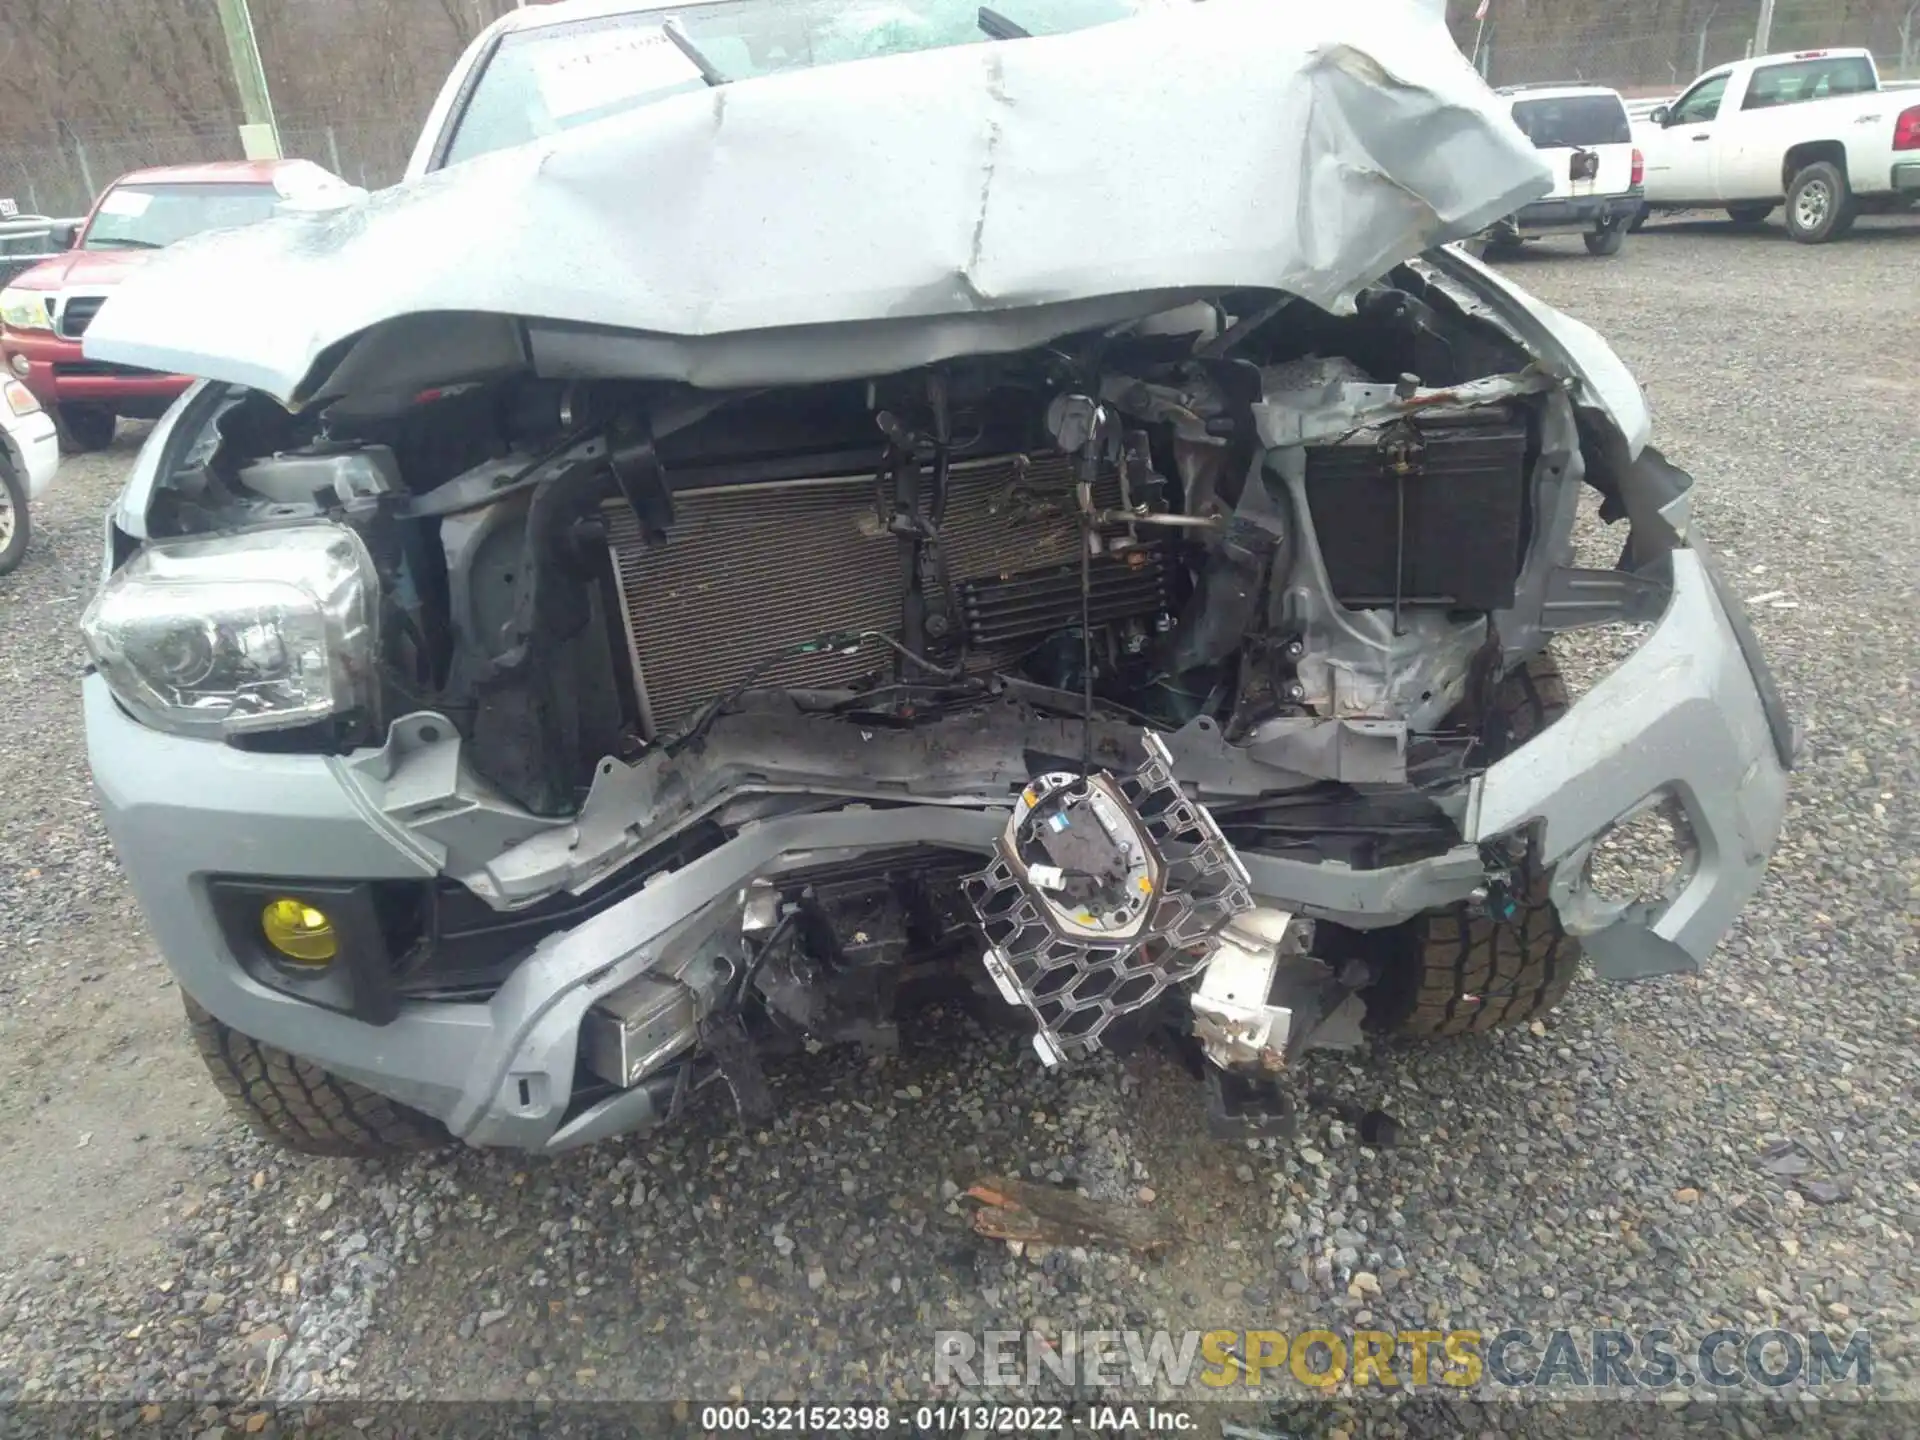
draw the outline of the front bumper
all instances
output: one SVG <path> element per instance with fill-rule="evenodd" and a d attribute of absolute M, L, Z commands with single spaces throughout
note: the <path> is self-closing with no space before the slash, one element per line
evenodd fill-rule
<path fill-rule="evenodd" d="M 184 990 L 225 1023 L 433 1115 L 470 1143 L 552 1151 L 656 1124 L 669 1100 L 661 1085 L 643 1085 L 578 1108 L 572 1102 L 582 1020 L 590 1004 L 631 979 L 720 935 L 738 935 L 743 885 L 828 852 L 923 844 L 986 852 L 1008 815 L 1002 807 L 934 804 L 812 812 L 747 824 L 730 839 L 563 932 L 546 936 L 487 1001 L 403 1001 L 391 1023 L 376 1025 L 292 998 L 253 980 L 225 946 L 208 897 L 208 878 L 239 873 L 326 879 L 432 879 L 433 859 L 376 823 L 345 765 L 318 757 L 261 754 L 155 733 L 126 718 L 96 675 L 84 683 L 90 759 L 107 826 L 162 951 Z M 1464 844 L 1441 857 L 1366 872 L 1242 852 L 1258 903 L 1365 925 L 1383 925 L 1465 897 L 1486 877 L 1478 842 L 1532 831 L 1546 859 L 1563 863 L 1558 893 L 1571 926 L 1585 933 L 1600 972 L 1622 977 L 1697 967 L 1760 883 L 1784 813 L 1785 768 L 1773 738 L 1785 717 L 1769 714 L 1770 679 L 1757 678 L 1742 647 L 1736 602 L 1718 591 L 1701 555 L 1686 549 L 1673 554 L 1673 595 L 1648 641 L 1550 730 L 1486 771 L 1469 796 Z M 1597 907 L 1573 874 L 1586 847 L 1650 794 L 1672 793 L 1691 819 L 1700 857 L 1687 888 L 1657 913 L 1614 914 Z"/>
<path fill-rule="evenodd" d="M 1689 549 L 1672 554 L 1674 589 L 1666 613 L 1642 647 L 1578 701 L 1564 718 L 1486 773 L 1465 833 L 1484 840 L 1534 827 L 1540 861 L 1555 867 L 1553 895 L 1564 926 L 1579 937 L 1599 976 L 1622 980 L 1696 969 L 1759 886 L 1781 828 L 1792 743 L 1791 728 L 1738 602 L 1720 583 L 1706 553 Z M 1597 840 L 1648 802 L 1664 797 L 1680 806 L 1692 844 L 1678 892 L 1656 905 L 1624 906 L 1604 904 L 1589 884 L 1585 865 Z"/>
<path fill-rule="evenodd" d="M 1524 235 L 1554 231 L 1590 231 L 1626 223 L 1637 214 L 1644 202 L 1644 196 L 1637 191 L 1620 195 L 1582 197 L 1544 200 L 1525 206 L 1506 224 L 1515 232 Z"/>
<path fill-rule="evenodd" d="M 22 381 L 49 412 L 62 404 L 85 404 L 105 407 L 117 414 L 138 418 L 155 418 L 192 383 L 192 378 L 85 358 L 81 341 L 48 332 L 7 330 L 0 334 L 0 350 L 5 352 L 6 374 Z"/>

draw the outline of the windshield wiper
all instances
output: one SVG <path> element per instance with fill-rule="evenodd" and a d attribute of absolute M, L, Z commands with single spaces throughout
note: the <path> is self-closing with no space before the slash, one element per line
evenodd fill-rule
<path fill-rule="evenodd" d="M 90 238 L 85 247 L 89 249 L 104 248 L 155 249 L 164 247 L 163 243 L 130 238 L 114 237 Z"/>
<path fill-rule="evenodd" d="M 662 29 L 667 37 L 696 68 L 707 85 L 712 88 L 728 83 L 728 77 L 702 52 L 688 35 L 677 17 L 669 17 L 662 24 Z"/>
<path fill-rule="evenodd" d="M 999 12 L 987 6 L 980 6 L 977 17 L 978 27 L 992 39 L 1000 41 L 1023 38 L 1031 38 L 1031 32 Z"/>

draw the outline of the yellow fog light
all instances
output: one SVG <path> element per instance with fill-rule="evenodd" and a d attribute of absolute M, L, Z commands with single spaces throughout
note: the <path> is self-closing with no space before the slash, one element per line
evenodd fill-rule
<path fill-rule="evenodd" d="M 262 930 L 269 943 L 281 956 L 298 964 L 321 966 L 330 962 L 337 954 L 338 946 L 331 920 L 324 912 L 305 902 L 290 897 L 272 900 L 263 910 L 261 918 Z"/>

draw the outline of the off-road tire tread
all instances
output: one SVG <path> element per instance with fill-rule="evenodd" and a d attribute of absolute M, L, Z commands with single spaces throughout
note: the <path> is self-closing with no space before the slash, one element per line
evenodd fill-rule
<path fill-rule="evenodd" d="M 311 1062 L 255 1040 L 223 1024 L 189 998 L 184 997 L 190 1034 L 218 1089 L 258 1135 L 286 1149 L 313 1156 L 373 1158 L 420 1152 L 448 1144 L 451 1137 L 437 1121 L 354 1083 L 334 1076 Z"/>
<path fill-rule="evenodd" d="M 1549 875 L 1529 870 L 1525 895 L 1516 895 L 1516 912 L 1506 921 L 1475 914 L 1466 903 L 1424 914 L 1396 930 L 1403 964 L 1413 971 L 1381 1020 L 1381 1028 L 1397 1034 L 1428 1037 L 1451 1036 L 1523 1024 L 1557 1007 L 1579 971 L 1580 951 L 1576 941 L 1564 933 L 1549 894 Z M 1542 652 L 1504 679 L 1497 694 L 1492 742 L 1501 753 L 1525 743 L 1566 712 L 1571 701 L 1552 655 Z"/>
<path fill-rule="evenodd" d="M 117 417 L 110 412 L 103 413 L 97 405 L 82 404 L 56 407 L 53 411 L 60 449 L 63 454 L 82 454 L 97 453 L 110 447 L 117 431 Z M 75 418 L 83 419 L 76 429 Z M 101 425 L 103 429 L 92 429 L 92 425 Z"/>

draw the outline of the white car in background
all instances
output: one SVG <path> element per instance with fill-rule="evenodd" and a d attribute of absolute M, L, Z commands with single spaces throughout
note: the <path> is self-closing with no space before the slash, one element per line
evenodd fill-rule
<path fill-rule="evenodd" d="M 1920 92 L 1882 86 L 1871 53 L 1863 49 L 1833 49 L 1771 55 L 1718 67 L 1699 77 L 1673 104 L 1657 107 L 1633 128 L 1636 142 L 1646 154 L 1645 199 L 1652 210 L 1721 208 L 1740 225 L 1759 225 L 1784 201 L 1787 234 L 1797 242 L 1815 244 L 1842 237 L 1861 213 L 1891 210 L 1920 201 Z"/>
<path fill-rule="evenodd" d="M 53 478 L 60 457 L 55 423 L 25 386 L 15 379 L 0 383 L 0 576 L 10 572 L 21 562 L 30 540 L 29 504 L 43 493 Z"/>
<path fill-rule="evenodd" d="M 1491 228 L 1486 236 L 1487 248 L 1496 252 L 1552 233 L 1580 233 L 1592 255 L 1613 255 L 1620 250 L 1629 226 L 1642 210 L 1642 156 L 1633 143 L 1632 128 L 1624 101 L 1616 91 L 1597 86 L 1555 84 L 1508 87 L 1498 93 L 1511 99 L 1511 116 L 1551 168 L 1554 190 Z"/>

